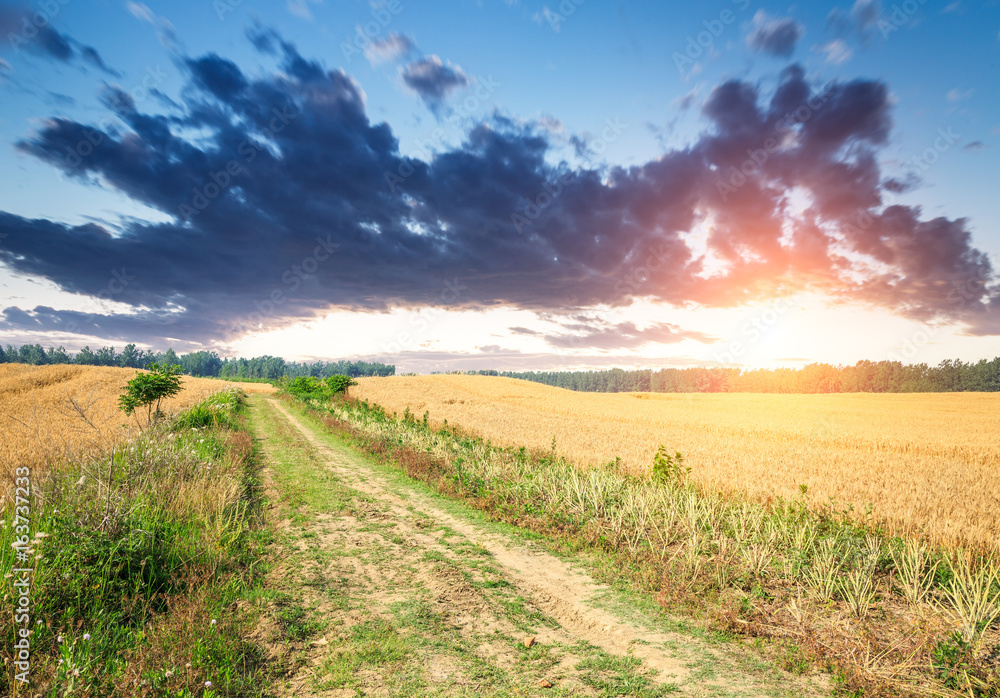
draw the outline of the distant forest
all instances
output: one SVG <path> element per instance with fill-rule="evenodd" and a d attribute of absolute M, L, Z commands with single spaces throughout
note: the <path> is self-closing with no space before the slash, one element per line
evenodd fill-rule
<path fill-rule="evenodd" d="M 395 366 L 372 362 L 353 362 L 347 361 L 303 363 L 285 361 L 281 357 L 265 356 L 250 358 L 220 358 L 215 352 L 201 351 L 178 355 L 171 348 L 164 352 L 144 351 L 129 343 L 120 353 L 113 347 L 103 347 L 95 352 L 86 346 L 74 356 L 61 347 L 45 349 L 39 344 L 28 344 L 17 348 L 13 346 L 0 347 L 0 363 L 23 363 L 35 365 L 66 364 L 144 368 L 151 363 L 180 365 L 186 375 L 201 377 L 216 377 L 237 380 L 259 379 L 276 380 L 285 377 L 315 376 L 323 378 L 339 374 L 353 377 L 366 376 L 390 376 L 395 374 Z"/>
<path fill-rule="evenodd" d="M 515 372 L 488 370 L 449 372 L 462 374 L 510 377 L 583 392 L 655 392 L 676 393 L 699 392 L 822 393 L 870 392 L 875 393 L 936 392 L 1000 392 L 1000 361 L 999 357 L 974 363 L 948 359 L 935 366 L 887 361 L 859 361 L 853 367 L 814 363 L 799 369 L 676 368 L 633 370 L 614 369 L 599 371 Z M 180 365 L 187 375 L 202 377 L 216 377 L 237 380 L 275 380 L 285 377 L 313 376 L 323 378 L 339 374 L 354 377 L 395 375 L 395 366 L 375 362 L 349 361 L 302 363 L 266 355 L 252 358 L 220 358 L 215 352 L 201 351 L 178 355 L 171 348 L 164 352 L 146 352 L 129 343 L 120 353 L 111 346 L 94 351 L 86 346 L 74 356 L 62 348 L 45 350 L 40 344 L 28 345 L 0 347 L 0 363 L 67 364 L 144 368 L 150 362 Z"/>
<path fill-rule="evenodd" d="M 664 392 L 669 393 L 706 392 L 815 393 L 867 392 L 880 393 L 975 391 L 982 392 L 1000 391 L 1000 357 L 990 361 L 982 360 L 976 363 L 966 363 L 959 360 L 946 360 L 933 367 L 923 364 L 905 364 L 893 361 L 860 361 L 852 366 L 837 366 L 819 363 L 810 364 L 800 369 L 767 369 L 745 370 L 730 368 L 697 368 L 627 371 L 620 369 L 584 372 L 518 372 L 474 371 L 470 373 L 511 377 L 579 391 L 594 392 Z"/>

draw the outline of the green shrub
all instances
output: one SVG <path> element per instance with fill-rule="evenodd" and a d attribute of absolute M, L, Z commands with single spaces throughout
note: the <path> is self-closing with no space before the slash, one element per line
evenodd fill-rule
<path fill-rule="evenodd" d="M 129 415 L 144 407 L 147 415 L 146 424 L 147 428 L 162 415 L 159 408 L 162 400 L 175 395 L 181 391 L 180 377 L 181 367 L 176 365 L 170 365 L 160 366 L 155 363 L 150 363 L 148 372 L 138 374 L 124 386 L 125 393 L 119 397 L 119 408 Z"/>
<path fill-rule="evenodd" d="M 290 380 L 285 386 L 286 391 L 298 398 L 304 400 L 329 400 L 335 395 L 345 393 L 349 387 L 358 384 L 351 377 L 344 375 L 333 375 L 324 380 L 311 376 L 298 377 Z"/>
<path fill-rule="evenodd" d="M 357 382 L 347 375 L 332 375 L 326 379 L 326 383 L 331 392 L 335 394 L 346 393 L 349 387 L 357 385 Z"/>
<path fill-rule="evenodd" d="M 690 467 L 683 467 L 683 455 L 677 451 L 672 457 L 661 443 L 654 458 L 652 477 L 655 481 L 668 484 L 684 484 L 690 472 Z"/>

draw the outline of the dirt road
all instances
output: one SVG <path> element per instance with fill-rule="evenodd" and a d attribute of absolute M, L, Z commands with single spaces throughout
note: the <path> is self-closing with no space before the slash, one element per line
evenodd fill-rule
<path fill-rule="evenodd" d="M 654 608 L 644 607 L 592 579 L 575 564 L 542 550 L 542 545 L 508 528 L 484 521 L 479 514 L 428 492 L 424 487 L 361 456 L 301 414 L 274 399 L 255 398 L 255 425 L 263 437 L 279 505 L 276 514 L 288 557 L 272 575 L 291 600 L 275 612 L 276 624 L 288 632 L 281 614 L 291 617 L 299 638 L 287 641 L 295 657 L 283 689 L 290 695 L 654 695 L 735 696 L 824 695 L 815 684 L 779 671 L 739 648 L 671 630 Z"/>

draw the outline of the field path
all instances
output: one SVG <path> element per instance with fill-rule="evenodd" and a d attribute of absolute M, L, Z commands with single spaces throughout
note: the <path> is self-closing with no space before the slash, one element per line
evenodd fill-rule
<path fill-rule="evenodd" d="M 272 398 L 258 400 L 272 426 L 280 419 L 307 445 L 314 461 L 340 484 L 371 499 L 356 507 L 375 516 L 332 517 L 319 511 L 314 525 L 320 547 L 361 546 L 374 543 L 367 517 L 390 529 L 391 540 L 402 543 L 402 550 L 353 567 L 373 586 L 385 586 L 389 605 L 374 599 L 367 605 L 390 607 L 408 594 L 393 581 L 414 580 L 465 639 L 515 676 L 504 687 L 476 682 L 450 661 L 451 683 L 433 685 L 434 660 L 425 661 L 430 677 L 421 692 L 456 694 L 481 692 L 524 695 L 511 682 L 530 693 L 585 695 L 660 695 L 671 693 L 704 696 L 758 696 L 823 694 L 806 682 L 751 660 L 739 649 L 660 628 L 639 619 L 653 616 L 616 599 L 616 594 L 574 565 L 539 548 L 534 542 L 512 535 L 422 488 L 373 464 L 330 435 L 322 433 L 314 421 Z M 520 661 L 525 638 L 532 636 L 539 647 L 553 648 L 549 665 Z M 472 550 L 489 562 L 486 577 L 477 565 L 463 567 L 466 557 L 459 553 Z M 366 686 L 377 695 L 392 695 L 392 689 L 375 679 Z M 292 683 L 296 692 L 309 690 L 303 677 Z M 324 692 L 317 688 L 313 695 L 349 695 L 354 693 Z M 489 596 L 497 588 L 506 595 L 498 601 Z M 320 664 L 312 658 L 310 673 L 315 677 Z M 434 567 L 440 560 L 448 564 L 444 569 Z M 328 652 L 325 642 L 316 649 Z"/>

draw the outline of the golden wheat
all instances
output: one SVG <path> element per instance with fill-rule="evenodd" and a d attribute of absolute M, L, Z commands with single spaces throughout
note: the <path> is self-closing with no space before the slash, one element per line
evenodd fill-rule
<path fill-rule="evenodd" d="M 441 375 L 361 379 L 351 394 L 402 414 L 407 406 L 418 418 L 427 410 L 436 425 L 446 420 L 504 445 L 549 448 L 554 436 L 558 452 L 583 465 L 610 461 L 618 457 L 634 471 L 647 470 L 659 443 L 683 453 L 696 481 L 719 491 L 748 493 L 758 498 L 799 497 L 799 485 L 807 485 L 811 504 L 825 504 L 832 496 L 841 507 L 852 503 L 859 511 L 872 504 L 874 518 L 898 533 L 926 533 L 931 542 L 952 545 L 974 544 L 1000 549 L 1000 480 L 995 476 L 1000 460 L 1000 395 L 984 393 L 787 395 L 769 394 L 614 394 L 580 393 L 512 379 L 475 376 Z"/>
<path fill-rule="evenodd" d="M 124 385 L 137 373 L 135 369 L 65 365 L 33 366 L 22 364 L 0 364 L 0 473 L 6 477 L 14 467 L 27 466 L 37 468 L 54 459 L 76 457 L 106 448 L 110 442 L 119 441 L 135 431 L 136 423 L 117 409 L 117 400 Z M 163 403 L 161 409 L 168 414 L 186 408 L 225 387 L 227 383 L 213 379 L 183 377 L 181 394 Z M 238 383 L 246 392 L 272 392 L 276 389 L 270 384 Z"/>

